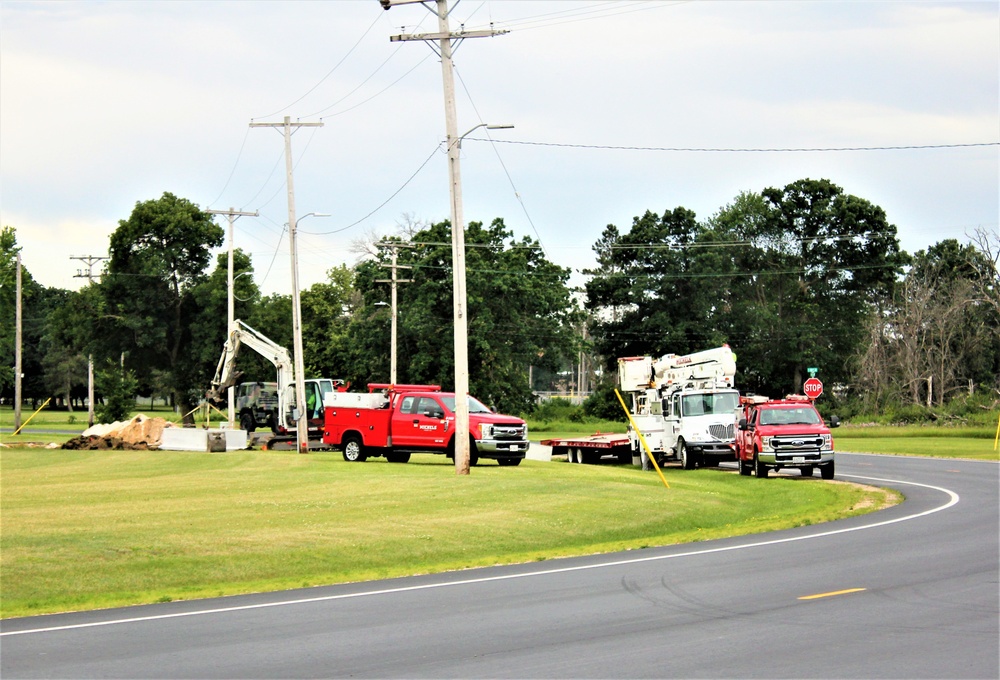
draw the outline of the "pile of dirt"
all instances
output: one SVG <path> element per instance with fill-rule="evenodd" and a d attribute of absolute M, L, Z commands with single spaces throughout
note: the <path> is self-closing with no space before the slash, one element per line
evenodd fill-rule
<path fill-rule="evenodd" d="M 69 440 L 62 447 L 63 449 L 84 450 L 146 450 L 159 448 L 163 430 L 168 427 L 176 427 L 176 425 L 162 418 L 150 418 L 140 413 L 129 421 L 96 425 L 84 431 L 80 436 Z"/>

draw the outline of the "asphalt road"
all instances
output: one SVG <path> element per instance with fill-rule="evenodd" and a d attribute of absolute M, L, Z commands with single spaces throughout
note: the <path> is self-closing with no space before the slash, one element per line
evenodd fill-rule
<path fill-rule="evenodd" d="M 10 620 L 0 622 L 0 674 L 5 680 L 27 677 L 119 678 L 498 677 L 526 678 L 755 677 L 780 678 L 997 678 L 1000 673 L 1000 553 L 1000 467 L 996 463 L 838 454 L 838 477 L 893 487 L 907 494 L 906 503 L 868 516 L 775 533 L 678 546 L 421 577 L 259 595 Z"/>

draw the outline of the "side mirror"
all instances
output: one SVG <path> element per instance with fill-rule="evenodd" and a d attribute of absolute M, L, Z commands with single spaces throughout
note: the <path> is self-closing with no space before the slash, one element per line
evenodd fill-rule
<path fill-rule="evenodd" d="M 839 427 L 840 423 L 840 420 L 838 416 L 834 415 L 832 415 L 830 419 L 830 427 L 833 428 Z"/>
<path fill-rule="evenodd" d="M 746 419 L 744 418 L 739 419 L 738 428 L 741 431 L 745 431 L 749 429 L 748 423 Z"/>

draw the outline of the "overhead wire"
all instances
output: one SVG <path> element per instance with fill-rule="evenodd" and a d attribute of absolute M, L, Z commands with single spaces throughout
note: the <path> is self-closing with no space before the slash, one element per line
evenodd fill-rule
<path fill-rule="evenodd" d="M 259 117 L 262 118 L 268 118 L 288 109 L 304 99 L 314 91 L 334 73 L 347 59 L 355 50 L 362 41 L 379 21 L 383 14 L 380 12 L 375 19 L 354 44 L 333 68 L 332 68 L 312 87 L 294 101 L 272 113 Z"/>
<path fill-rule="evenodd" d="M 616 145 L 583 144 L 518 140 L 470 137 L 466 140 L 473 141 L 518 145 L 583 149 L 637 151 L 731 153 L 759 153 L 842 152 L 913 150 L 944 149 L 1000 146 L 1000 141 L 964 143 L 959 143 L 870 146 L 836 147 L 750 147 L 746 148 L 732 147 L 651 147 Z"/>
<path fill-rule="evenodd" d="M 539 243 L 543 245 L 543 252 L 545 252 L 543 242 L 536 226 L 530 215 L 524 202 L 497 147 L 494 143 L 492 147 L 514 193 Z M 455 66 L 454 71 L 458 76 L 459 81 L 478 119 L 482 123 L 483 119 L 459 70 Z M 487 135 L 492 142 L 492 138 L 487 131 Z"/>

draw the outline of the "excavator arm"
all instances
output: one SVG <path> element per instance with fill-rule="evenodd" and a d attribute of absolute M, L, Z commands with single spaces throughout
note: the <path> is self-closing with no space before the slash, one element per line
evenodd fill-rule
<path fill-rule="evenodd" d="M 233 321 L 218 364 L 216 374 L 206 395 L 207 399 L 214 402 L 225 402 L 227 389 L 239 382 L 242 373 L 235 368 L 235 361 L 243 344 L 248 346 L 273 364 L 276 370 L 279 400 L 279 413 L 284 413 L 286 388 L 294 383 L 294 367 L 288 351 L 238 319 Z"/>

